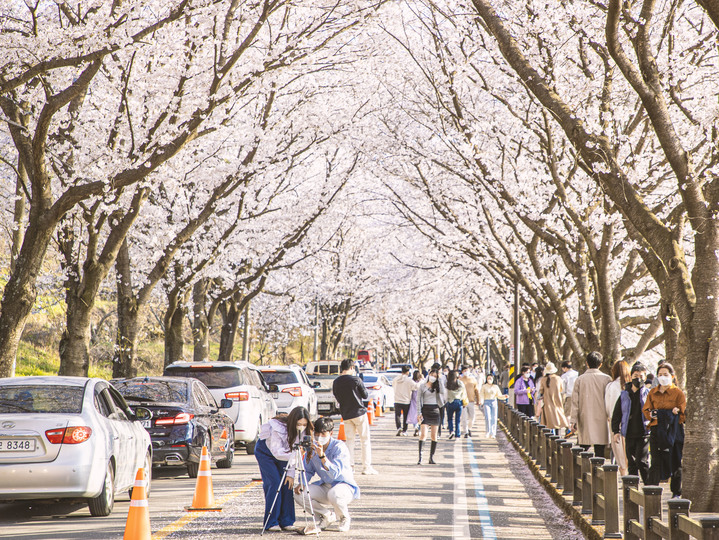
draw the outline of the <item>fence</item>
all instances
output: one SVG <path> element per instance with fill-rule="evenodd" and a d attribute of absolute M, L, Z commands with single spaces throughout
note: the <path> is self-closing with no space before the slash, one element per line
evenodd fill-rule
<path fill-rule="evenodd" d="M 556 435 L 549 429 L 504 402 L 499 403 L 499 416 L 508 434 L 528 455 L 535 463 L 540 472 L 567 498 L 571 496 L 571 505 L 580 507 L 580 513 L 591 517 L 591 525 L 603 527 L 603 538 L 624 538 L 628 540 L 687 540 L 692 537 L 701 540 L 719 540 L 719 515 L 689 515 L 690 500 L 674 499 L 667 501 L 667 522 L 662 521 L 662 488 L 657 486 L 645 486 L 639 490 L 639 476 L 623 476 L 622 481 L 623 509 L 620 517 L 618 477 L 618 466 L 605 462 L 605 456 L 598 456 Z"/>

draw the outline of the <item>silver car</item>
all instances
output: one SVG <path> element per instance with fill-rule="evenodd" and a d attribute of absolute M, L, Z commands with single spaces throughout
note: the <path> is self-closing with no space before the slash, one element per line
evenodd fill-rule
<path fill-rule="evenodd" d="M 70 499 L 87 501 L 92 516 L 108 516 L 112 511 L 116 494 L 131 490 L 138 467 L 145 467 L 148 482 L 151 475 L 152 451 L 150 436 L 135 416 L 149 411 L 138 410 L 134 415 L 120 394 L 106 381 L 94 378 L 44 376 L 34 377 L 0 378 L 0 501 Z"/>
<path fill-rule="evenodd" d="M 260 368 L 266 382 L 270 385 L 276 385 L 278 391 L 271 394 L 276 403 L 278 412 L 283 413 L 288 413 L 296 407 L 301 406 L 307 409 L 313 421 L 318 417 L 318 409 L 317 398 L 314 388 L 303 370 L 299 366 L 293 365 L 286 366 L 277 365 Z"/>

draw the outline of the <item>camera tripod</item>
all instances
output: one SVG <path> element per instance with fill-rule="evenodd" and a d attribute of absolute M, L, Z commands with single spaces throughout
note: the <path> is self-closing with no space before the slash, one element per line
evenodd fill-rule
<path fill-rule="evenodd" d="M 295 444 L 293 447 L 293 455 L 286 465 L 267 517 L 263 525 L 261 537 L 267 529 L 267 525 L 279 495 L 287 476 L 288 470 L 295 464 L 295 484 L 293 490 L 299 486 L 302 496 L 302 505 L 305 524 L 305 528 L 309 525 L 309 521 L 307 517 L 307 505 L 309 508 L 309 512 L 312 518 L 313 529 L 316 535 L 320 535 L 318 530 L 311 499 L 308 487 L 309 485 L 306 477 L 302 452 L 302 444 Z M 307 497 L 308 505 L 304 504 Z"/>

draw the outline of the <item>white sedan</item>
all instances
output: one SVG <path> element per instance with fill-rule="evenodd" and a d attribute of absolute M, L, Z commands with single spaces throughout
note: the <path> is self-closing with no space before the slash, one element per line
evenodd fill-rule
<path fill-rule="evenodd" d="M 145 467 L 147 481 L 151 477 L 152 449 L 150 437 L 136 416 L 150 412 L 139 407 L 133 414 L 119 393 L 107 381 L 93 378 L 45 376 L 6 378 L 0 379 L 0 501 L 33 500 L 86 500 L 92 516 L 107 516 L 112 512 L 116 493 L 131 491 L 138 468 Z"/>
<path fill-rule="evenodd" d="M 361 373 L 360 376 L 367 390 L 370 399 L 376 402 L 378 398 L 383 408 L 394 408 L 394 390 L 390 382 L 385 375 L 374 373 Z"/>

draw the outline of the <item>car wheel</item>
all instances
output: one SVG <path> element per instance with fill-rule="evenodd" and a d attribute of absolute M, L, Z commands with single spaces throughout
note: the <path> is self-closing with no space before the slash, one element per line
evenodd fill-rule
<path fill-rule="evenodd" d="M 150 452 L 148 451 L 146 454 L 143 466 L 145 471 L 145 478 L 146 484 L 145 493 L 147 498 L 149 498 L 151 485 L 152 473 L 152 464 Z M 131 487 L 128 491 L 130 498 L 132 498 L 133 487 Z"/>
<path fill-rule="evenodd" d="M 230 429 L 229 438 L 227 443 L 228 447 L 224 459 L 216 461 L 217 467 L 224 469 L 231 468 L 234 458 L 234 432 Z"/>
<path fill-rule="evenodd" d="M 88 500 L 88 504 L 91 515 L 95 517 L 101 517 L 110 515 L 114 506 L 115 491 L 114 474 L 114 470 L 112 464 L 108 463 L 106 474 L 101 493 L 97 496 Z"/>
<path fill-rule="evenodd" d="M 199 462 L 188 461 L 186 465 L 189 478 L 197 478 L 199 470 Z M 200 456 L 201 452 L 202 446 L 206 446 L 211 460 L 211 440 L 206 433 L 203 438 L 203 443 L 199 446 Z"/>

